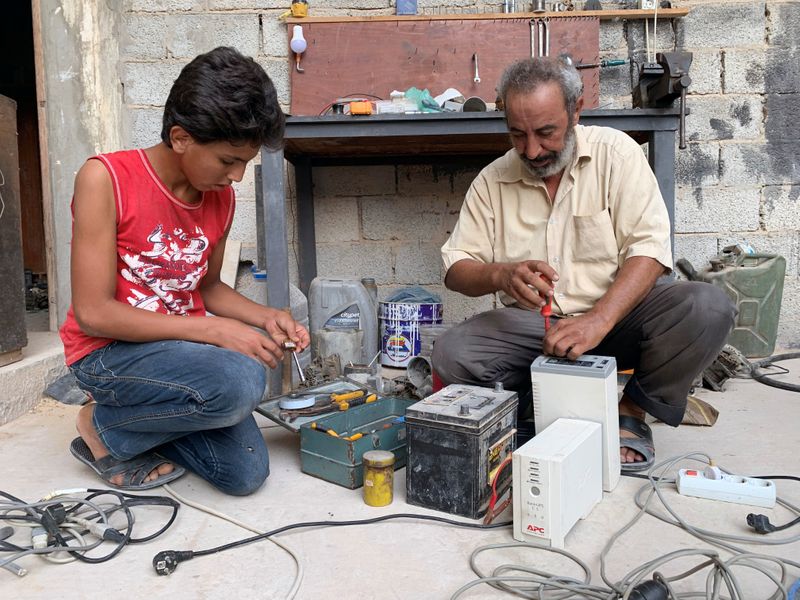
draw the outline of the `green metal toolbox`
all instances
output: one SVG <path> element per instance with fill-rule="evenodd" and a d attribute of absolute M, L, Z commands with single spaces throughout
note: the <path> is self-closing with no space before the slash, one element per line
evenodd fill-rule
<path fill-rule="evenodd" d="M 301 449 L 301 470 L 306 473 L 351 489 L 363 486 L 363 472 L 362 457 L 365 452 L 375 449 L 391 451 L 395 456 L 395 470 L 404 467 L 406 463 L 406 432 L 404 418 L 406 408 L 416 400 L 379 396 L 375 402 L 354 407 L 341 411 L 335 408 L 323 414 L 293 418 L 280 408 L 281 397 L 271 399 L 261 403 L 256 411 L 292 431 L 300 433 Z M 302 394 L 318 398 L 317 405 L 322 404 L 330 394 L 365 389 L 362 385 L 345 377 L 330 383 L 302 390 Z M 338 437 L 331 436 L 321 429 L 331 429 L 337 433 Z M 360 434 L 358 439 L 350 440 L 342 439 Z M 312 423 L 316 423 L 320 429 L 312 429 Z"/>

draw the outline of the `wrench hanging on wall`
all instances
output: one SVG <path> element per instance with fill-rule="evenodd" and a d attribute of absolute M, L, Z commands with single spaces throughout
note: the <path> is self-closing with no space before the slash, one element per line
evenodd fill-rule
<path fill-rule="evenodd" d="M 549 21 L 549 17 L 531 19 L 530 23 L 531 29 L 531 57 L 545 57 L 549 56 L 550 46 Z"/>

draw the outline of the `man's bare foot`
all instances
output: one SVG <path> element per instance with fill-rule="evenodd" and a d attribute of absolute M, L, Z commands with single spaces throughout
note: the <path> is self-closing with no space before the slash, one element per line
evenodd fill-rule
<path fill-rule="evenodd" d="M 79 434 L 91 452 L 95 460 L 102 458 L 108 455 L 108 451 L 102 442 L 94 427 L 92 418 L 95 404 L 91 403 L 82 407 L 78 414 L 76 422 L 76 427 Z M 164 462 L 151 472 L 143 481 L 148 482 L 156 480 L 161 475 L 165 475 L 171 473 L 174 469 L 173 465 L 168 462 Z M 123 483 L 124 475 L 120 474 L 111 478 L 111 483 L 115 485 L 120 485 Z"/>
<path fill-rule="evenodd" d="M 645 411 L 643 410 L 625 395 L 623 395 L 618 408 L 620 415 L 626 415 L 634 417 L 638 419 L 644 420 L 646 415 Z M 620 457 L 621 463 L 630 463 L 641 462 L 645 460 L 644 456 L 632 449 L 620 447 Z M 634 438 L 638 437 L 635 433 L 625 430 L 620 430 L 620 438 Z"/>

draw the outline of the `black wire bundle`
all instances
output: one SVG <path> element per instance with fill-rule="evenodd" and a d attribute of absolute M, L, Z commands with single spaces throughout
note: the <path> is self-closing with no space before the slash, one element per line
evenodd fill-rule
<path fill-rule="evenodd" d="M 119 554 L 129 544 L 148 542 L 166 531 L 174 523 L 180 503 L 165 496 L 135 495 L 108 489 L 88 489 L 79 491 L 83 496 L 75 495 L 76 490 L 69 490 L 70 495 L 55 493 L 40 501 L 28 503 L 0 489 L 0 495 L 10 502 L 0 502 L 0 522 L 31 528 L 31 540 L 29 546 L 7 541 L 13 532 L 12 526 L 0 527 L 0 566 L 20 576 L 28 572 L 14 562 L 30 554 L 48 555 L 67 554 L 72 558 L 60 561 L 75 560 L 92 564 L 104 563 Z M 172 509 L 166 524 L 153 533 L 139 538 L 133 536 L 135 519 L 133 508 L 163 506 Z M 102 545 L 105 541 L 113 544 L 113 548 L 102 556 L 88 556 L 89 552 Z M 121 513 L 125 524 L 115 527 L 110 524 L 110 517 Z M 91 537 L 95 539 L 90 542 L 85 539 Z"/>

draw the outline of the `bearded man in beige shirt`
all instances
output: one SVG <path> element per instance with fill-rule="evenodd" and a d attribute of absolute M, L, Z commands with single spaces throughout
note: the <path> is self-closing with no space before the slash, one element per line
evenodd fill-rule
<path fill-rule="evenodd" d="M 675 427 L 681 422 L 693 378 L 715 359 L 734 324 L 735 307 L 725 294 L 714 286 L 698 282 L 657 281 L 672 270 L 669 218 L 655 178 L 639 145 L 624 133 L 605 127 L 585 127 L 577 124 L 583 103 L 581 78 L 576 70 L 559 59 L 524 59 L 508 67 L 497 89 L 504 104 L 513 149 L 481 171 L 470 187 L 451 236 L 442 248 L 446 287 L 471 297 L 497 292 L 505 307 L 482 313 L 450 329 L 435 343 L 433 366 L 443 383 L 464 383 L 491 386 L 496 380 L 520 394 L 520 413 L 530 406 L 530 362 L 542 353 L 574 360 L 583 353 L 614 356 L 620 369 L 635 369 L 620 402 L 620 456 L 623 470 L 646 470 L 653 462 L 652 432 L 644 422 L 646 412 Z M 539 309 L 550 299 L 555 322 L 547 332 Z"/>

